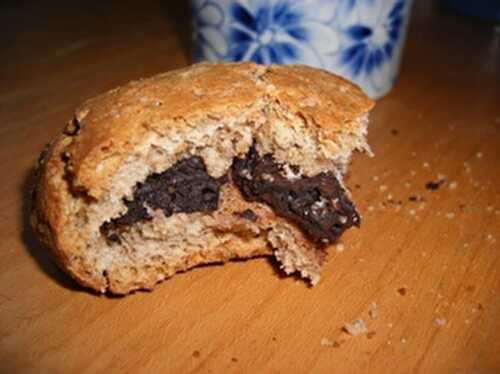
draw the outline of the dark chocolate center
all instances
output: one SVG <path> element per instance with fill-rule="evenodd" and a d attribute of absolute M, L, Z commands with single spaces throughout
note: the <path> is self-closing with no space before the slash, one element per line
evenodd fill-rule
<path fill-rule="evenodd" d="M 291 166 L 286 170 L 284 165 L 275 161 L 272 155 L 260 156 L 253 145 L 244 158 L 234 158 L 231 174 L 232 179 L 246 200 L 264 203 L 270 206 L 277 215 L 291 220 L 315 242 L 324 244 L 333 243 L 344 231 L 352 226 L 359 226 L 360 217 L 333 173 L 321 173 L 312 177 L 298 175 L 299 167 Z M 202 159 L 197 155 L 180 161 L 162 173 L 150 175 L 144 182 L 136 185 L 132 200 L 123 199 L 127 209 L 124 214 L 102 224 L 100 230 L 108 240 L 120 242 L 120 232 L 125 230 L 134 223 L 152 219 L 147 209 L 161 209 L 166 218 L 176 213 L 211 212 L 218 208 L 220 186 L 229 181 L 227 177 L 216 179 L 210 176 Z M 253 211 L 247 210 L 240 214 L 242 218 L 253 221 L 257 219 Z M 292 178 L 286 176 L 287 171 L 292 174 Z"/>
<path fill-rule="evenodd" d="M 131 201 L 124 199 L 124 202 L 128 209 L 123 215 L 104 223 L 101 227 L 101 231 L 110 241 L 119 241 L 119 232 L 137 222 L 151 219 L 146 206 L 152 209 L 161 209 L 166 218 L 176 213 L 210 212 L 216 210 L 218 205 L 220 186 L 224 183 L 226 178 L 216 179 L 208 174 L 203 160 L 196 155 L 179 161 L 174 165 L 162 173 L 150 175 L 144 182 L 136 185 Z"/>
<path fill-rule="evenodd" d="M 312 240 L 326 244 L 334 242 L 346 229 L 354 225 L 359 226 L 360 219 L 353 205 L 349 200 L 333 173 L 321 173 L 312 177 L 298 176 L 291 179 L 287 178 L 282 164 L 277 163 L 271 155 L 260 156 L 253 146 L 244 159 L 235 159 L 232 169 L 232 178 L 246 200 L 262 202 L 270 206 L 277 215 L 291 220 L 297 224 Z"/>

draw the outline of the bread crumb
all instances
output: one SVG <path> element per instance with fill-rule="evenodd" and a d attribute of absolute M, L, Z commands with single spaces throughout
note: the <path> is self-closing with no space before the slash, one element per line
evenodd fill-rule
<path fill-rule="evenodd" d="M 357 319 L 351 323 L 345 323 L 343 327 L 343 330 L 352 336 L 356 336 L 367 332 L 368 331 L 365 323 L 362 319 Z"/>
<path fill-rule="evenodd" d="M 424 162 L 422 166 L 425 168 L 429 168 L 430 166 L 428 162 Z"/>
<path fill-rule="evenodd" d="M 344 244 L 340 243 L 339 243 L 337 244 L 336 245 L 336 252 L 340 252 L 339 253 L 344 251 L 345 247 Z"/>
<path fill-rule="evenodd" d="M 407 342 L 406 338 L 401 338 L 401 343 L 405 344 Z"/>
<path fill-rule="evenodd" d="M 371 332 L 368 332 L 366 336 L 367 336 L 368 339 L 372 339 L 376 334 L 377 333 L 373 331 L 369 331 Z"/>
<path fill-rule="evenodd" d="M 405 296 L 407 292 L 407 289 L 404 287 L 402 287 L 398 289 L 398 293 L 402 296 Z"/>
<path fill-rule="evenodd" d="M 231 360 L 231 361 L 236 363 L 237 361 L 238 363 L 238 359 L 236 357 L 232 357 Z"/>
<path fill-rule="evenodd" d="M 409 214 L 413 216 L 416 214 L 416 213 L 415 209 L 410 209 Z"/>
<path fill-rule="evenodd" d="M 438 181 L 442 181 L 441 182 L 446 180 L 447 178 L 447 176 L 443 174 L 439 173 L 438 173 L 437 177 Z"/>
<path fill-rule="evenodd" d="M 379 181 L 379 177 L 378 176 L 374 176 L 372 177 L 373 181 Z"/>
<path fill-rule="evenodd" d="M 493 212 L 494 208 L 494 207 L 490 205 L 491 206 L 487 206 L 486 209 L 487 212 Z"/>
<path fill-rule="evenodd" d="M 458 182 L 454 181 L 453 181 L 449 183 L 449 189 L 452 190 L 456 189 L 458 186 Z"/>
<path fill-rule="evenodd" d="M 413 170 L 411 170 L 410 173 L 411 176 L 415 176 L 416 174 L 417 173 Z"/>
<path fill-rule="evenodd" d="M 471 323 L 472 322 L 468 319 L 466 319 L 465 321 L 465 325 L 466 323 L 467 325 Z"/>
<path fill-rule="evenodd" d="M 446 325 L 447 323 L 447 319 L 442 317 L 438 317 L 434 319 L 434 323 L 438 326 L 441 327 Z"/>
<path fill-rule="evenodd" d="M 411 186 L 412 185 L 408 182 L 405 182 L 404 184 L 406 188 L 410 188 Z"/>
<path fill-rule="evenodd" d="M 198 350 L 194 350 L 196 351 L 193 351 L 192 355 L 195 359 L 196 358 L 200 357 L 200 352 Z"/>
<path fill-rule="evenodd" d="M 378 318 L 378 307 L 376 303 L 374 302 L 372 302 L 369 308 L 368 313 L 370 318 L 374 320 Z"/>
<path fill-rule="evenodd" d="M 369 205 L 367 209 L 369 210 L 367 211 L 374 211 L 375 208 L 374 207 L 370 205 L 370 207 Z"/>
<path fill-rule="evenodd" d="M 470 165 L 466 162 L 464 162 L 464 168 L 466 173 L 470 173 L 471 171 Z"/>
<path fill-rule="evenodd" d="M 388 323 L 387 327 L 388 326 L 390 328 L 392 328 L 394 326 L 393 323 Z"/>
<path fill-rule="evenodd" d="M 430 191 L 434 191 L 439 189 L 439 188 L 443 182 L 444 181 L 440 179 L 439 178 L 437 182 L 431 181 L 430 181 L 425 184 L 425 188 Z"/>
<path fill-rule="evenodd" d="M 380 191 L 385 191 L 389 188 L 385 185 L 380 185 L 379 187 Z"/>
<path fill-rule="evenodd" d="M 455 218 L 455 213 L 451 212 L 446 214 L 446 218 L 451 219 Z"/>
<path fill-rule="evenodd" d="M 483 157 L 483 153 L 481 152 L 477 152 L 476 154 L 476 158 L 480 159 L 481 158 Z"/>
<path fill-rule="evenodd" d="M 414 150 L 412 153 L 411 151 L 411 156 L 414 157 L 416 157 L 417 154 Z"/>
<path fill-rule="evenodd" d="M 334 342 L 331 340 L 327 338 L 323 337 L 320 342 L 321 346 L 328 347 L 333 347 Z"/>

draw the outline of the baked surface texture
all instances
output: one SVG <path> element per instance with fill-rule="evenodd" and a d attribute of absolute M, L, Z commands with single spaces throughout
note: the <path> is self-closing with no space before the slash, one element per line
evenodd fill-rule
<path fill-rule="evenodd" d="M 295 223 L 278 214 L 268 205 L 260 201 L 245 199 L 231 179 L 231 170 L 234 160 L 245 157 L 250 149 L 272 158 L 290 181 L 323 175 L 334 175 L 340 185 L 353 151 L 357 150 L 370 152 L 365 140 L 367 129 L 367 114 L 374 104 L 356 86 L 327 72 L 303 66 L 261 66 L 250 63 L 212 64 L 203 63 L 130 83 L 82 103 L 64 130 L 41 154 L 33 199 L 32 224 L 40 238 L 63 269 L 81 284 L 97 291 L 125 294 L 138 289 L 151 289 L 160 281 L 196 265 L 264 255 L 274 255 L 286 273 L 298 272 L 314 284 L 318 282 L 320 267 L 326 256 L 327 246 L 316 243 Z M 189 160 L 201 160 L 196 181 L 210 184 L 212 193 L 218 193 L 218 206 L 208 202 L 204 210 L 170 210 L 151 208 L 146 198 L 143 205 L 131 202 L 150 185 L 160 186 L 160 175 L 166 175 L 165 180 L 175 180 L 175 175 L 166 170 L 187 164 Z M 110 222 L 130 222 L 124 216 L 131 206 L 142 209 L 142 219 L 136 219 L 129 225 L 110 225 Z M 107 226 L 120 227 L 113 235 L 106 234 Z"/>

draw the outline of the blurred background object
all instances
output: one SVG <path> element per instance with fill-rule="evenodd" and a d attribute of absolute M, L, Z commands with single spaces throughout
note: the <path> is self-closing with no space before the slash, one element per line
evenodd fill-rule
<path fill-rule="evenodd" d="M 444 0 L 442 2 L 444 6 L 450 8 L 459 12 L 465 15 L 480 18 L 484 20 L 500 22 L 500 0 Z"/>
<path fill-rule="evenodd" d="M 381 97 L 391 89 L 398 74 L 411 7 L 412 0 L 374 0 L 370 1 L 342 0 L 267 1 L 261 0 L 192 0 L 194 36 L 194 60 L 225 61 L 253 61 L 260 64 L 288 64 L 297 63 L 325 69 L 342 76 L 356 83 L 373 98 Z"/>

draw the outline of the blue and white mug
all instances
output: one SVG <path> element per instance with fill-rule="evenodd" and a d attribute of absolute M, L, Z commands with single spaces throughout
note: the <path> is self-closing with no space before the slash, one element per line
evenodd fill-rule
<path fill-rule="evenodd" d="M 383 96 L 391 89 L 398 73 L 412 0 L 192 0 L 194 35 L 194 61 L 252 61 L 263 64 L 304 64 L 325 69 L 345 77 L 359 85 L 370 97 L 377 98 Z"/>

